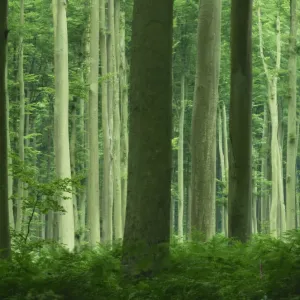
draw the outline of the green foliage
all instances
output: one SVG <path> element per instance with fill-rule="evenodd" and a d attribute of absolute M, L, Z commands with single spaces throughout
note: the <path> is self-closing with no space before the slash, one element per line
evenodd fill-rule
<path fill-rule="evenodd" d="M 120 269 L 121 245 L 114 245 L 111 251 L 108 246 L 101 246 L 94 250 L 84 249 L 77 253 L 70 253 L 61 246 L 53 242 L 29 242 L 25 244 L 17 235 L 13 235 L 13 255 L 11 261 L 0 261 L 0 299 L 15 300 L 71 299 L 76 300 L 127 299 L 136 300 L 149 299 L 164 299 L 177 300 L 181 299 L 196 300 L 200 299 L 215 300 L 222 299 L 226 300 L 239 299 L 249 300 L 272 299 L 300 299 L 300 290 L 298 284 L 300 277 L 300 231 L 290 231 L 282 240 L 260 235 L 254 236 L 248 244 L 244 244 L 226 239 L 221 235 L 216 236 L 208 243 L 191 242 L 181 243 L 174 241 L 171 246 L 171 263 L 169 269 L 157 277 L 150 279 L 144 278 L 137 282 L 123 282 Z"/>

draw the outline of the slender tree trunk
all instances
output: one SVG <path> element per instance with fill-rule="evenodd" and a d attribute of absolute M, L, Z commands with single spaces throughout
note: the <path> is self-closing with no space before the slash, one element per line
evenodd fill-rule
<path fill-rule="evenodd" d="M 297 35 L 297 0 L 290 0 L 290 33 L 289 56 L 289 88 L 288 111 L 288 134 L 287 153 L 286 198 L 287 224 L 287 228 L 288 230 L 297 228 L 296 227 L 296 160 L 297 155 L 296 148 L 297 148 L 296 141 L 296 113 L 297 109 L 296 105 L 297 91 L 297 47 L 296 43 Z"/>
<path fill-rule="evenodd" d="M 122 214 L 121 184 L 120 161 L 120 97 L 119 92 L 120 88 L 119 63 L 120 57 L 119 36 L 119 32 L 120 4 L 119 0 L 109 0 L 109 7 L 108 12 L 111 19 L 111 35 L 112 49 L 115 53 L 115 59 L 112 59 L 112 61 L 114 88 L 112 108 L 113 112 L 113 158 L 113 169 L 114 179 L 113 183 L 114 193 L 114 228 L 115 230 L 114 235 L 115 239 L 120 239 L 123 237 Z M 116 5 L 114 10 L 114 1 Z"/>
<path fill-rule="evenodd" d="M 18 69 L 19 83 L 20 105 L 19 128 L 19 146 L 18 144 L 19 150 L 19 158 L 21 162 L 24 162 L 24 139 L 25 117 L 25 106 L 24 83 L 23 59 L 23 41 L 24 19 L 24 0 L 20 0 L 20 27 L 21 29 L 19 39 L 19 65 Z M 24 195 L 24 183 L 18 178 L 18 188 L 17 205 L 16 228 L 17 232 L 22 230 L 23 214 L 22 202 Z"/>
<path fill-rule="evenodd" d="M 102 120 L 103 142 L 103 205 L 102 212 L 103 240 L 107 242 L 112 240 L 112 230 L 110 216 L 110 209 L 109 211 L 110 203 L 110 175 L 110 148 L 109 131 L 108 108 L 108 97 L 107 90 L 108 88 L 106 76 L 107 76 L 107 55 L 106 32 L 106 28 L 105 23 L 106 18 L 105 9 L 105 0 L 100 0 L 100 42 L 101 64 L 101 73 L 102 79 L 101 83 L 102 109 Z"/>
<path fill-rule="evenodd" d="M 125 48 L 125 12 L 121 12 L 121 17 L 120 49 L 121 54 L 120 65 L 120 77 L 121 99 L 121 159 L 121 176 L 122 198 L 122 225 L 124 229 L 125 223 L 126 212 L 127 194 L 127 179 L 128 157 L 128 104 L 127 69 L 126 55 Z"/>
<path fill-rule="evenodd" d="M 6 59 L 5 72 L 5 82 L 6 108 L 6 117 L 7 125 L 6 123 L 7 133 L 7 137 L 8 157 L 8 195 L 9 203 L 8 201 L 9 213 L 9 223 L 11 228 L 15 229 L 15 223 L 13 209 L 13 201 L 11 197 L 12 197 L 13 193 L 13 177 L 11 167 L 12 163 L 12 159 L 10 155 L 11 153 L 11 147 L 9 123 L 9 99 L 7 83 L 8 68 L 7 64 L 7 60 Z"/>
<path fill-rule="evenodd" d="M 257 180 L 256 178 L 257 174 L 256 170 L 256 166 L 255 166 L 253 171 L 252 184 L 252 234 L 256 234 L 258 232 L 257 225 Z"/>
<path fill-rule="evenodd" d="M 171 183 L 172 149 L 171 145 L 172 131 L 172 38 L 173 0 L 156 0 L 150 1 L 134 0 L 131 48 L 131 73 L 130 77 L 129 136 L 128 189 L 122 263 L 129 275 L 151 274 L 160 271 L 166 266 L 169 256 Z M 139 268 L 140 263 L 147 264 L 143 270 Z"/>
<path fill-rule="evenodd" d="M 7 127 L 7 123 L 6 90 L 6 85 L 7 87 L 5 72 L 6 67 L 7 39 L 8 31 L 7 27 L 7 23 L 8 1 L 4 0 L 0 2 L 0 251 L 0 258 L 8 258 L 10 255 L 10 243 L 9 222 L 8 199 L 8 162 Z"/>
<path fill-rule="evenodd" d="M 252 52 L 252 0 L 247 0 L 242 2 L 239 0 L 232 0 L 231 7 L 231 80 L 230 103 L 229 132 L 230 139 L 229 164 L 229 195 L 228 199 L 229 219 L 228 229 L 229 237 L 233 237 L 238 239 L 243 242 L 247 241 L 251 234 L 251 212 L 252 190 L 251 186 L 252 174 L 252 159 L 251 155 L 252 145 L 252 117 L 251 113 L 252 105 L 252 62 L 251 58 Z"/>
<path fill-rule="evenodd" d="M 114 188 L 114 179 L 113 168 L 114 164 L 113 141 L 113 112 L 114 90 L 114 76 L 111 76 L 115 71 L 114 68 L 115 54 L 113 42 L 113 29 L 114 25 L 113 12 L 111 8 L 112 4 L 109 4 L 107 23 L 108 30 L 107 39 L 107 71 L 110 77 L 108 81 L 107 90 L 108 90 L 107 94 L 108 100 L 107 99 L 108 107 L 108 119 L 109 141 L 109 173 L 108 196 L 107 200 L 108 204 L 108 222 L 107 226 L 108 237 L 108 241 L 111 242 L 113 238 L 113 218 L 114 194 L 113 196 Z M 108 1 L 114 1 L 110 0 Z"/>
<path fill-rule="evenodd" d="M 269 214 L 269 196 L 267 190 L 267 186 L 264 182 L 268 180 L 268 160 L 269 138 L 268 140 L 269 132 L 269 127 L 268 108 L 266 103 L 264 106 L 264 119 L 263 130 L 262 141 L 263 145 L 261 163 L 261 189 L 260 194 L 261 216 L 261 232 L 263 233 L 267 233 L 269 232 L 268 228 Z"/>
<path fill-rule="evenodd" d="M 201 5 L 199 5 L 198 50 L 196 69 L 195 91 L 194 98 L 192 124 L 192 140 L 191 138 L 192 149 L 192 230 L 200 231 L 204 235 L 204 239 L 207 240 L 215 234 L 216 225 L 215 214 L 215 204 L 216 152 L 216 123 L 218 92 L 220 56 L 221 7 L 221 0 L 201 0 Z"/>
<path fill-rule="evenodd" d="M 181 79 L 181 108 L 180 113 L 179 130 L 179 134 L 178 157 L 178 236 L 181 241 L 183 240 L 183 228 L 184 206 L 184 125 L 185 103 L 185 76 L 186 75 L 182 74 Z"/>
<path fill-rule="evenodd" d="M 224 204 L 224 224 L 225 228 L 224 228 L 226 238 L 228 235 L 228 200 L 229 180 L 229 173 L 228 175 L 229 169 L 229 162 L 228 143 L 228 138 L 227 121 L 226 106 L 224 102 L 222 107 L 223 115 L 223 129 L 224 149 L 224 156 L 225 176 L 225 180 L 226 196 Z"/>
<path fill-rule="evenodd" d="M 67 28 L 66 7 L 67 3 L 63 0 L 55 0 L 57 16 L 55 25 L 56 29 L 54 48 L 55 46 L 55 104 L 54 111 L 55 163 L 57 176 L 62 179 L 71 178 L 69 143 L 68 115 L 69 95 L 68 62 L 68 39 Z M 60 204 L 66 212 L 59 214 L 59 240 L 70 250 L 74 250 L 74 216 L 72 198 L 72 194 L 68 192 L 64 191 L 60 199 Z"/>
<path fill-rule="evenodd" d="M 99 0 L 93 0 L 91 3 L 91 19 L 90 52 L 90 74 L 89 83 L 90 87 L 89 92 L 89 116 L 88 121 L 89 143 L 89 154 L 88 189 L 88 201 L 87 205 L 88 211 L 88 219 L 89 241 L 90 245 L 94 247 L 100 242 L 100 208 L 99 203 L 100 199 L 99 186 L 99 166 L 98 133 L 98 93 L 99 59 Z"/>
<path fill-rule="evenodd" d="M 276 63 L 274 72 L 270 73 L 269 68 L 265 60 L 263 48 L 263 44 L 262 29 L 260 7 L 258 7 L 258 23 L 259 31 L 260 53 L 263 63 L 265 73 L 268 83 L 268 99 L 272 129 L 271 130 L 271 155 L 272 177 L 272 193 L 270 215 L 270 231 L 272 235 L 277 236 L 281 235 L 281 232 L 285 230 L 286 223 L 285 218 L 285 212 L 283 194 L 282 157 L 280 143 L 278 138 L 279 128 L 277 94 L 277 83 L 279 74 L 281 59 L 281 46 L 280 23 L 280 19 L 279 12 L 277 12 L 276 23 Z"/>
<path fill-rule="evenodd" d="M 222 111 L 219 110 L 218 121 L 218 128 L 219 138 L 218 140 L 219 144 L 218 144 L 220 160 L 221 175 L 222 185 L 222 193 L 224 196 L 226 189 L 226 177 L 225 172 L 226 174 L 225 167 L 224 155 L 223 148 L 223 139 L 222 120 Z M 221 208 L 221 217 L 222 229 L 222 233 L 226 234 L 226 230 L 225 213 L 225 203 L 222 203 Z M 225 197 L 223 199 L 225 202 Z"/>

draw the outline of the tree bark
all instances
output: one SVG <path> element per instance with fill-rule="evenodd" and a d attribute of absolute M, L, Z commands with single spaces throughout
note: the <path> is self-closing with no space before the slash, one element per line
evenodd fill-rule
<path fill-rule="evenodd" d="M 89 116 L 88 121 L 89 143 L 89 158 L 88 181 L 88 198 L 87 209 L 89 237 L 89 242 L 92 247 L 95 247 L 100 241 L 100 212 L 99 173 L 98 126 L 98 87 L 99 65 L 99 0 L 91 0 L 91 16 L 90 20 L 91 24 L 90 39 L 90 61 L 89 84 Z"/>
<path fill-rule="evenodd" d="M 54 48 L 55 46 L 55 97 L 54 118 L 55 158 L 56 172 L 58 177 L 62 179 L 71 178 L 70 156 L 69 145 L 68 111 L 69 109 L 69 89 L 68 66 L 68 39 L 67 28 L 66 7 L 67 3 L 63 0 L 54 0 L 57 16 L 55 25 L 56 28 Z M 74 218 L 72 197 L 71 193 L 64 191 L 60 199 L 60 204 L 66 212 L 64 213 L 59 213 L 58 219 L 59 221 L 59 239 L 61 243 L 65 244 L 69 250 L 73 250 L 75 241 L 74 238 Z"/>
<path fill-rule="evenodd" d="M 183 240 L 183 228 L 184 206 L 184 125 L 185 103 L 185 76 L 186 75 L 182 74 L 181 79 L 181 105 L 180 112 L 179 131 L 178 154 L 178 237 L 182 242 Z"/>
<path fill-rule="evenodd" d="M 197 43 L 198 47 L 198 52 L 196 66 L 196 73 L 192 125 L 192 137 L 191 141 L 192 149 L 192 218 L 192 230 L 200 231 L 204 236 L 204 240 L 208 240 L 215 234 L 216 226 L 215 214 L 216 158 L 216 123 L 218 92 L 220 61 L 221 18 L 221 0 L 201 0 L 199 7 L 198 39 Z"/>
<path fill-rule="evenodd" d="M 297 35 L 297 0 L 290 0 L 290 31 L 289 54 L 289 87 L 288 110 L 288 139 L 287 148 L 286 193 L 286 202 L 287 224 L 287 230 L 296 229 L 296 159 L 297 155 L 296 148 L 296 115 L 297 109 L 296 105 L 297 91 L 297 47 L 296 43 Z"/>
<path fill-rule="evenodd" d="M 105 0 L 100 0 L 100 43 L 101 65 L 101 74 L 102 78 L 101 85 L 101 92 L 102 100 L 101 98 L 102 108 L 102 120 L 103 142 L 103 198 L 102 217 L 103 239 L 106 243 L 107 242 L 112 240 L 112 236 L 111 217 L 109 208 L 110 194 L 110 153 L 109 127 L 108 110 L 108 95 L 107 91 L 108 87 L 106 76 L 107 76 L 107 53 L 106 32 L 105 19 L 106 21 L 105 12 Z"/>
<path fill-rule="evenodd" d="M 25 106 L 24 83 L 23 59 L 23 41 L 24 19 L 24 0 L 20 0 L 20 24 L 19 49 L 19 63 L 18 70 L 19 84 L 20 104 L 19 127 L 18 145 L 19 149 L 19 156 L 20 162 L 24 162 L 24 140 L 25 118 Z M 18 186 L 17 207 L 16 226 L 16 230 L 20 232 L 22 230 L 23 214 L 22 202 L 24 195 L 24 183 L 18 178 Z"/>
<path fill-rule="evenodd" d="M 10 254 L 10 241 L 9 222 L 8 199 L 8 162 L 7 127 L 7 118 L 6 95 L 6 80 L 5 71 L 6 67 L 7 39 L 8 31 L 7 24 L 8 1 L 4 0 L 0 2 L 0 251 L 0 258 L 9 258 Z"/>
<path fill-rule="evenodd" d="M 252 0 L 247 0 L 242 2 L 239 0 L 232 0 L 231 9 L 231 80 L 230 103 L 229 130 L 229 187 L 228 208 L 229 212 L 228 229 L 229 237 L 233 237 L 245 243 L 249 238 L 251 234 L 251 212 L 252 190 L 251 186 L 252 174 L 252 159 L 251 155 L 252 145 L 252 117 L 251 113 L 252 105 L 252 61 L 251 57 L 252 53 Z"/>
<path fill-rule="evenodd" d="M 129 122 L 128 191 L 122 262 L 128 275 L 140 275 L 144 272 L 149 275 L 160 271 L 166 266 L 169 256 L 171 181 L 172 149 L 171 145 L 172 131 L 172 38 L 173 0 L 156 0 L 150 1 L 134 0 L 133 14 L 131 60 Z M 145 266 L 142 269 L 141 263 Z"/>

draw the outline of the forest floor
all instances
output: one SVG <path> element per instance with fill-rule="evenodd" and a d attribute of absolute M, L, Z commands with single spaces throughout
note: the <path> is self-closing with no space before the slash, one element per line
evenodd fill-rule
<path fill-rule="evenodd" d="M 189 300 L 248 299 L 255 300 L 300 299 L 300 231 L 291 231 L 282 239 L 274 239 L 268 236 L 256 235 L 246 245 L 236 242 L 228 244 L 228 239 L 218 235 L 211 241 L 206 243 L 179 242 L 173 241 L 171 247 L 171 265 L 168 271 L 156 277 L 126 284 L 122 283 L 120 267 L 121 247 L 116 244 L 111 251 L 100 245 L 96 250 L 85 249 L 75 253 L 70 253 L 53 243 L 39 242 L 29 242 L 25 244 L 14 238 L 13 243 L 13 255 L 12 261 L 0 261 L 0 300 L 57 300 L 61 299 L 74 300 L 123 300 L 153 299 L 162 300 L 166 299 L 175 300 L 184 299 Z"/>

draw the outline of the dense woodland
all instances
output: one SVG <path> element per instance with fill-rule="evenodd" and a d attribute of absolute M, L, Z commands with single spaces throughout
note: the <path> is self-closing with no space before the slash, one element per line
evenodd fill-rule
<path fill-rule="evenodd" d="M 299 0 L 293 0 L 88 0 L 1 0 L 0 7 L 0 299 L 20 300 L 65 299 L 80 300 L 93 299 L 300 299 L 300 220 L 299 77 Z"/>

